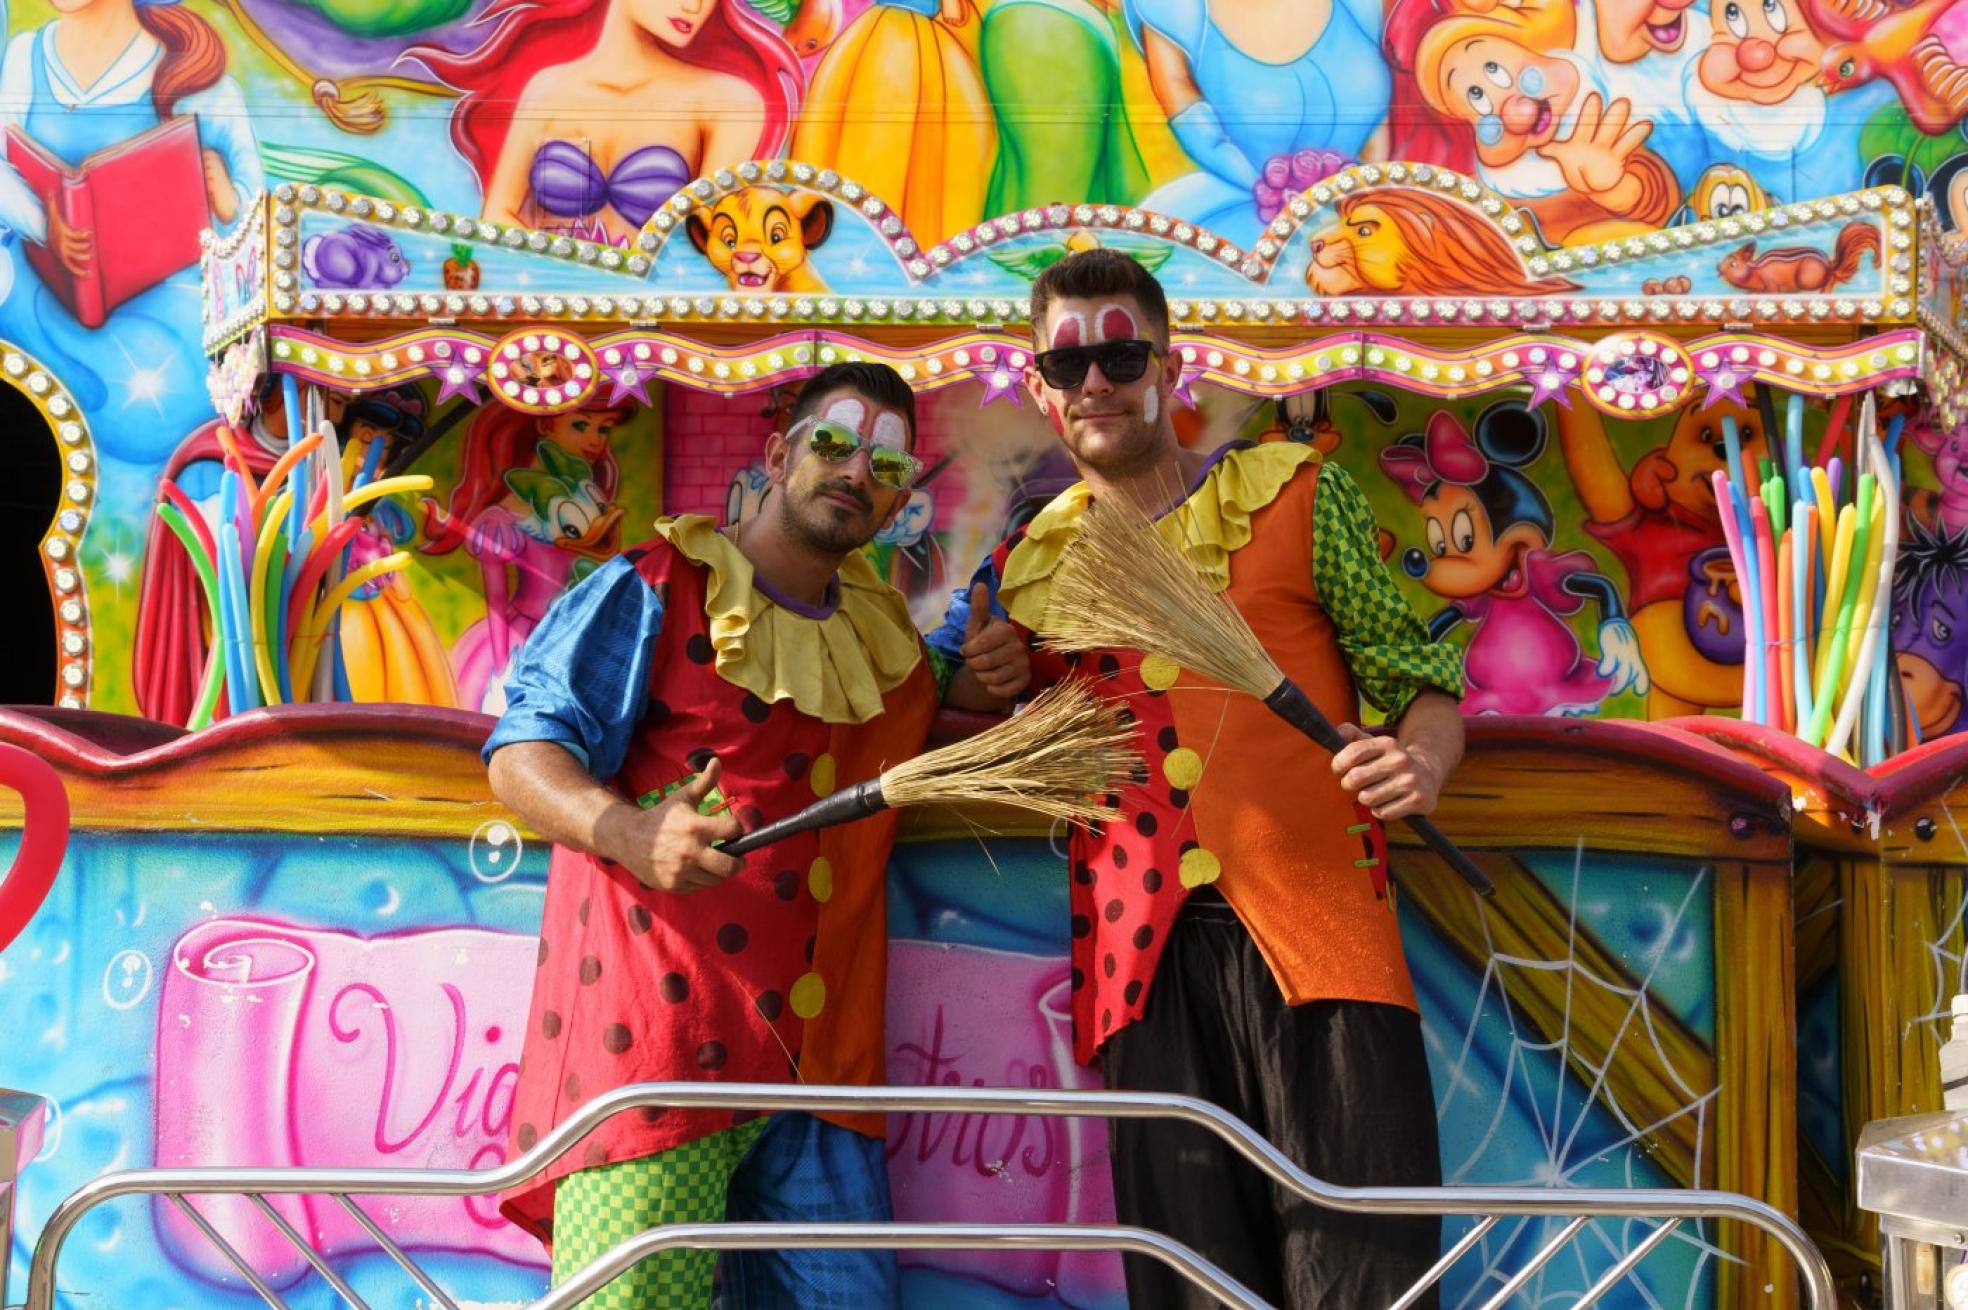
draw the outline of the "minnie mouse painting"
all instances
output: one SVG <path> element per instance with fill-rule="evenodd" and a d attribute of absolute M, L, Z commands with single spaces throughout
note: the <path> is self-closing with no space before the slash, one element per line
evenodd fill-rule
<path fill-rule="evenodd" d="M 1383 473 L 1402 487 L 1422 511 L 1426 548 L 1410 548 L 1402 558 L 1405 572 L 1448 603 L 1429 619 L 1430 638 L 1438 641 L 1464 622 L 1473 628 L 1466 647 L 1464 712 L 1580 716 L 1594 713 L 1605 698 L 1629 690 L 1643 696 L 1651 683 L 1615 586 L 1583 551 L 1552 553 L 1553 510 L 1538 487 L 1521 470 L 1543 451 L 1547 435 L 1542 418 L 1514 401 L 1486 408 L 1477 421 L 1473 438 L 1450 413 L 1437 412 L 1424 432 L 1406 435 L 1379 455 Z M 1578 612 L 1588 598 L 1598 605 L 1600 660 L 1587 665 L 1579 641 L 1564 617 Z"/>

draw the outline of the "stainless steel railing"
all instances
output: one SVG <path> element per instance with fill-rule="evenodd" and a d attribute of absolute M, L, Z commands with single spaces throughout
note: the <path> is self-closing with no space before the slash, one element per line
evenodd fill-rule
<path fill-rule="evenodd" d="M 1483 1310 L 1499 1310 L 1595 1218 L 1654 1219 L 1658 1224 L 1574 1303 L 1574 1310 L 1594 1306 L 1687 1219 L 1732 1220 L 1772 1236 L 1797 1264 L 1807 1310 L 1836 1310 L 1831 1273 L 1821 1253 L 1794 1220 L 1763 1202 L 1731 1192 L 1688 1189 L 1560 1189 L 1496 1187 L 1370 1188 L 1335 1186 L 1304 1172 L 1248 1125 L 1214 1105 L 1191 1097 L 1146 1093 L 944 1087 L 865 1088 L 695 1082 L 630 1084 L 590 1101 L 522 1156 L 489 1171 L 221 1167 L 135 1170 L 105 1175 L 75 1191 L 53 1212 L 36 1245 L 29 1280 L 27 1310 L 54 1310 L 55 1274 L 64 1244 L 80 1218 L 99 1204 L 130 1195 L 162 1195 L 187 1213 L 216 1248 L 273 1307 L 285 1304 L 185 1198 L 197 1195 L 246 1195 L 271 1216 L 266 1195 L 316 1194 L 333 1197 L 439 1306 L 457 1307 L 359 1205 L 356 1195 L 489 1195 L 533 1179 L 610 1116 L 644 1106 L 775 1111 L 974 1113 L 1052 1117 L 1168 1118 L 1212 1131 L 1280 1185 L 1324 1208 L 1350 1212 L 1478 1217 L 1478 1221 L 1390 1310 L 1406 1310 L 1505 1216 L 1557 1217 L 1567 1220 L 1484 1304 Z M 608 1252 L 528 1310 L 555 1310 L 573 1304 L 654 1251 L 681 1246 L 711 1249 L 813 1246 L 888 1248 L 993 1247 L 1130 1250 L 1162 1260 L 1233 1305 L 1261 1310 L 1265 1305 L 1200 1256 L 1161 1234 L 1117 1226 L 875 1225 L 681 1225 L 649 1230 Z M 367 1308 L 290 1226 L 277 1227 L 354 1310 Z"/>

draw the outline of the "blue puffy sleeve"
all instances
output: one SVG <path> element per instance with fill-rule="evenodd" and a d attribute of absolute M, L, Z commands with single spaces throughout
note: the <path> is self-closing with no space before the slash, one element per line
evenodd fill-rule
<path fill-rule="evenodd" d="M 1137 48 L 1143 48 L 1143 27 L 1150 27 L 1174 44 L 1190 59 L 1195 59 L 1209 25 L 1207 0 L 1124 0 L 1124 17 Z"/>
<path fill-rule="evenodd" d="M 663 613 L 661 598 L 637 572 L 630 557 L 618 555 L 556 601 L 513 659 L 506 683 L 507 705 L 482 753 L 486 761 L 502 746 L 525 741 L 551 741 L 566 747 L 601 782 L 619 773 L 648 696 L 648 682 Z"/>
<path fill-rule="evenodd" d="M 954 590 L 942 623 L 924 638 L 933 655 L 948 663 L 952 671 L 963 666 L 961 651 L 971 613 L 970 592 L 979 582 L 986 585 L 992 598 L 992 614 L 997 617 L 1008 617 L 997 601 L 999 585 L 994 556 L 987 556 L 964 586 Z"/>

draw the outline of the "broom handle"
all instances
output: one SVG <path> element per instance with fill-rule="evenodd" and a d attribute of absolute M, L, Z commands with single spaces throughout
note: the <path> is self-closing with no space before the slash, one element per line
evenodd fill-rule
<path fill-rule="evenodd" d="M 854 785 L 821 799 L 792 815 L 772 822 L 717 847 L 722 853 L 741 856 L 801 832 L 858 820 L 887 807 L 880 785 L 880 778 L 876 777 Z"/>
<path fill-rule="evenodd" d="M 1333 724 L 1290 679 L 1285 679 L 1262 703 L 1325 749 L 1336 754 L 1347 744 Z M 1439 855 L 1479 894 L 1487 897 L 1494 893 L 1494 885 L 1487 875 L 1430 820 L 1422 816 L 1409 816 L 1405 820 L 1427 845 Z"/>

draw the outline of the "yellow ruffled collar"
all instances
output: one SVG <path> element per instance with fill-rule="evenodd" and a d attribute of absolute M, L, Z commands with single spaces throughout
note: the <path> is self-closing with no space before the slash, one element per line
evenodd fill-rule
<path fill-rule="evenodd" d="M 1232 449 L 1219 457 L 1195 490 L 1176 508 L 1156 521 L 1162 536 L 1181 548 L 1219 592 L 1229 585 L 1229 557 L 1251 539 L 1251 515 L 1272 502 L 1303 466 L 1319 462 L 1320 454 L 1308 444 L 1273 442 Z M 1090 488 L 1082 481 L 1058 495 L 1031 520 L 1024 536 L 1007 557 L 999 598 L 1009 614 L 1028 629 L 1039 630 L 1049 591 L 1049 578 L 1078 530 L 1078 521 L 1092 498 Z"/>
<path fill-rule="evenodd" d="M 800 711 L 828 723 L 864 723 L 881 712 L 885 695 L 906 680 L 922 657 L 921 644 L 904 597 L 880 578 L 866 558 L 857 551 L 846 558 L 838 571 L 839 594 L 837 606 L 823 618 L 804 615 L 774 602 L 755 582 L 751 562 L 708 516 L 690 515 L 656 520 L 655 531 L 690 560 L 709 570 L 705 606 L 717 675 L 770 703 L 790 699 Z"/>

